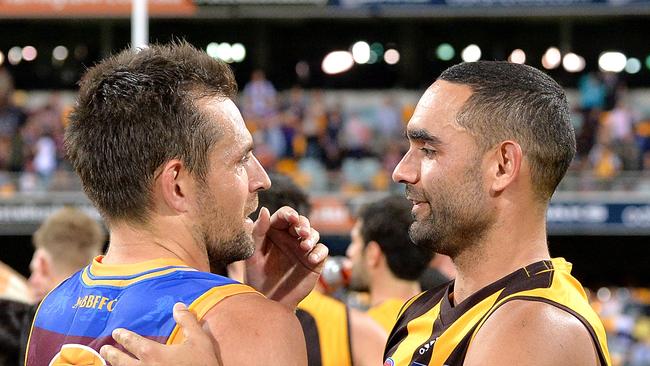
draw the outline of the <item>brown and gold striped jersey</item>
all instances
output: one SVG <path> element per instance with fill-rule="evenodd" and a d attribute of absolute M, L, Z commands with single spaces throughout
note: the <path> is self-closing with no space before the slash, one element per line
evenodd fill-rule
<path fill-rule="evenodd" d="M 589 332 L 597 349 L 601 365 L 611 366 L 603 325 L 589 304 L 584 290 L 578 281 L 570 274 L 571 264 L 560 258 L 537 262 L 522 268 L 483 288 L 459 304 L 454 306 L 451 300 L 454 281 L 423 293 L 413 298 L 406 303 L 400 314 L 397 322 L 390 335 L 384 354 L 385 366 L 462 366 L 466 353 L 474 337 L 490 315 L 502 305 L 513 300 L 538 301 L 550 304 L 571 314 L 581 321 Z"/>

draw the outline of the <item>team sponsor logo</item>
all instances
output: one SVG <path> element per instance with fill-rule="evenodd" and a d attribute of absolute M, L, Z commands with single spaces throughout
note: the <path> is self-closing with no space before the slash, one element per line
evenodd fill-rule
<path fill-rule="evenodd" d="M 386 359 L 383 366 L 394 366 L 395 364 L 395 363 L 393 359 L 389 357 L 389 358 Z"/>
<path fill-rule="evenodd" d="M 423 355 L 433 348 L 433 346 L 437 340 L 439 338 L 436 338 L 425 344 L 418 350 L 418 354 Z"/>
<path fill-rule="evenodd" d="M 78 297 L 77 302 L 71 307 L 74 309 L 80 308 L 84 308 L 102 310 L 106 310 L 112 312 L 118 299 L 112 299 L 98 295 L 87 295 L 82 297 Z"/>

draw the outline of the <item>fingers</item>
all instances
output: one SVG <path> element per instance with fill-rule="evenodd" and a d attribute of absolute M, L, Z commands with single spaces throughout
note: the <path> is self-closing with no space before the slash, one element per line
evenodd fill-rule
<path fill-rule="evenodd" d="M 309 221 L 306 217 L 300 215 L 292 208 L 288 206 L 284 206 L 276 211 L 271 217 L 271 227 L 276 230 L 286 230 L 294 237 L 301 237 L 303 238 L 309 235 L 311 227 Z"/>
<path fill-rule="evenodd" d="M 307 252 L 311 251 L 316 244 L 318 244 L 319 240 L 320 240 L 320 236 L 319 232 L 312 228 L 310 230 L 310 234 L 300 242 L 300 249 L 305 250 L 303 251 Z"/>
<path fill-rule="evenodd" d="M 150 356 L 155 354 L 162 346 L 160 343 L 150 340 L 130 331 L 121 328 L 117 328 L 111 333 L 114 340 L 128 351 L 139 359 L 142 359 L 146 355 Z"/>
<path fill-rule="evenodd" d="M 271 217 L 269 210 L 265 207 L 261 207 L 257 220 L 255 221 L 252 233 L 252 237 L 255 245 L 254 255 L 259 255 L 264 254 L 265 251 L 263 247 L 265 240 L 265 238 L 269 230 L 271 223 L 270 219 Z"/>
<path fill-rule="evenodd" d="M 328 255 L 328 249 L 323 243 L 318 243 L 309 253 L 307 257 L 309 264 L 313 269 L 314 272 L 320 273 L 323 267 Z"/>
<path fill-rule="evenodd" d="M 268 209 L 266 207 L 262 207 L 259 212 L 258 217 L 254 224 L 252 235 L 254 239 L 260 238 L 263 239 L 267 232 L 270 226 L 270 218 L 271 216 Z"/>
<path fill-rule="evenodd" d="M 185 342 L 191 342 L 194 338 L 198 337 L 203 336 L 203 331 L 201 326 L 195 315 L 189 311 L 189 309 L 182 303 L 176 303 L 173 308 L 173 316 L 175 320 L 180 327 L 182 331 L 185 338 Z"/>
<path fill-rule="evenodd" d="M 137 366 L 141 364 L 138 360 L 131 357 L 125 353 L 110 345 L 106 345 L 100 348 L 100 356 L 110 364 L 114 366 Z"/>

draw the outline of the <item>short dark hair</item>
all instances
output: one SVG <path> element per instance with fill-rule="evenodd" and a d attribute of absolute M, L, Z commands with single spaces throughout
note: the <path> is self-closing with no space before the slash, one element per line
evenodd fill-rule
<path fill-rule="evenodd" d="M 570 120 L 570 111 L 566 96 L 561 86 L 546 74 L 532 67 L 503 61 L 479 61 L 459 64 L 451 67 L 440 74 L 439 79 L 453 83 L 467 85 L 472 89 L 473 93 L 457 116 L 457 123 L 472 132 L 483 152 L 504 140 L 513 139 L 521 145 L 524 154 L 530 162 L 533 188 L 538 197 L 543 201 L 548 201 L 567 170 L 576 152 L 576 142 L 574 130 Z"/>
<path fill-rule="evenodd" d="M 413 221 L 413 217 L 411 213 L 412 204 L 402 196 L 392 195 L 377 201 L 366 204 L 359 209 L 358 219 L 362 221 L 360 233 L 366 247 L 371 240 L 377 242 L 386 258 L 389 269 L 398 278 L 412 281 L 418 279 L 427 267 L 434 255 L 434 251 L 413 244 L 409 236 L 409 228 Z"/>
<path fill-rule="evenodd" d="M 272 214 L 280 208 L 284 206 L 289 206 L 295 209 L 299 214 L 307 216 L 311 212 L 311 207 L 308 195 L 288 176 L 277 173 L 268 174 L 272 184 L 269 189 L 258 192 L 259 205 L 257 211 L 250 216 L 255 220 L 261 207 L 266 207 Z"/>
<path fill-rule="evenodd" d="M 212 58 L 183 40 L 169 44 L 152 46 L 139 50 L 126 50 L 101 62 L 87 71 L 80 83 L 79 95 L 66 132 L 65 144 L 68 157 L 81 179 L 85 191 L 107 221 L 118 220 L 146 223 L 151 205 L 151 191 L 156 171 L 164 163 L 174 158 L 181 159 L 198 179 L 205 179 L 208 153 L 219 137 L 219 131 L 207 123 L 208 119 L 197 108 L 197 100 L 208 97 L 232 98 L 237 90 L 233 74 L 228 65 Z"/>

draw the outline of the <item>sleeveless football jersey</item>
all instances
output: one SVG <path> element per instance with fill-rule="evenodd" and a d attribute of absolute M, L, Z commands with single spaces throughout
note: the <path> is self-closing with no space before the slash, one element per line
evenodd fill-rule
<path fill-rule="evenodd" d="M 349 329 L 348 310 L 345 304 L 335 299 L 322 294 L 316 291 L 312 291 L 299 305 L 296 313 L 304 333 L 307 346 L 308 366 L 352 366 L 352 359 Z"/>
<path fill-rule="evenodd" d="M 570 273 L 572 265 L 561 258 L 537 262 L 520 269 L 480 290 L 455 307 L 451 302 L 450 296 L 453 292 L 453 282 L 431 290 L 417 296 L 406 303 L 390 336 L 384 353 L 385 365 L 392 366 L 462 366 L 468 349 L 474 337 L 491 314 L 506 302 L 514 300 L 539 301 L 552 305 L 571 314 L 581 321 L 589 332 L 596 347 L 601 366 L 610 366 L 611 362 L 606 343 L 605 331 L 600 320 L 590 306 L 582 286 Z"/>
<path fill-rule="evenodd" d="M 110 334 L 115 328 L 122 327 L 159 342 L 169 344 L 178 343 L 182 337 L 173 318 L 172 307 L 177 302 L 184 302 L 200 319 L 217 303 L 227 297 L 242 293 L 256 293 L 254 289 L 224 277 L 198 271 L 175 259 L 160 259 L 133 264 L 103 264 L 101 255 L 91 264 L 62 283 L 43 300 L 37 311 L 29 339 L 25 364 L 29 366 L 68 365 L 106 365 L 98 352 L 102 345 L 115 343 Z"/>
<path fill-rule="evenodd" d="M 397 298 L 393 298 L 385 301 L 376 306 L 372 307 L 368 309 L 367 314 L 385 330 L 388 335 L 393 328 L 396 323 L 399 313 L 403 306 L 405 301 Z"/>

